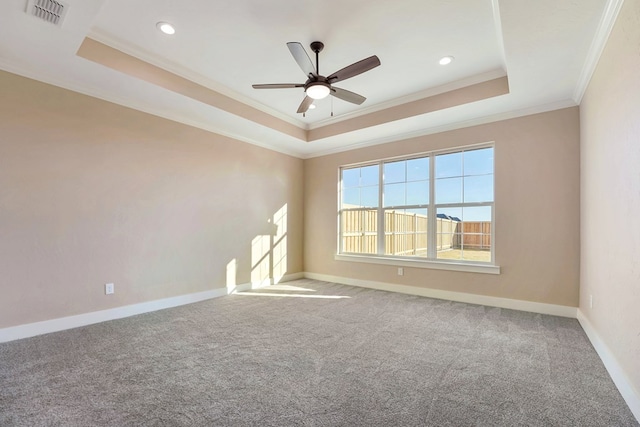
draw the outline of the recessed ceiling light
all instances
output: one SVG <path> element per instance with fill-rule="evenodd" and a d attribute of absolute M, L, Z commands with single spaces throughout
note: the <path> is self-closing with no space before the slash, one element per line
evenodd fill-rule
<path fill-rule="evenodd" d="M 316 108 L 316 105 L 315 104 L 311 104 L 309 107 L 310 111 L 311 110 Z"/>
<path fill-rule="evenodd" d="M 169 23 L 165 22 L 158 22 L 156 25 L 159 30 L 166 34 L 171 35 L 175 34 L 176 31 L 173 25 Z"/>
<path fill-rule="evenodd" d="M 454 57 L 452 56 L 445 56 L 439 60 L 439 64 L 442 65 L 446 65 L 451 63 L 454 59 Z"/>

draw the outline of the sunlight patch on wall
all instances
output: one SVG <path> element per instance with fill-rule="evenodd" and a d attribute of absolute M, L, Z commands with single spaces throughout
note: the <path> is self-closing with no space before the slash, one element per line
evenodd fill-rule
<path fill-rule="evenodd" d="M 235 290 L 237 285 L 236 281 L 237 267 L 237 260 L 234 258 L 227 264 L 226 269 L 226 283 L 227 293 L 230 294 Z"/>
<path fill-rule="evenodd" d="M 273 273 L 274 283 L 278 283 L 286 273 L 287 269 L 287 206 L 286 204 L 274 214 L 274 223 L 276 226 L 276 233 L 274 237 L 274 241 L 275 243 L 273 251 Z"/>
<path fill-rule="evenodd" d="M 252 288 L 257 288 L 279 283 L 285 275 L 287 271 L 287 204 L 284 204 L 272 217 L 267 220 L 267 234 L 262 234 L 257 236 L 252 240 L 251 247 L 251 280 Z"/>
<path fill-rule="evenodd" d="M 271 261 L 270 244 L 270 240 L 271 236 L 267 235 L 258 235 L 252 241 L 252 247 L 251 252 L 252 266 L 251 277 L 252 287 L 266 286 L 270 284 L 270 265 Z"/>

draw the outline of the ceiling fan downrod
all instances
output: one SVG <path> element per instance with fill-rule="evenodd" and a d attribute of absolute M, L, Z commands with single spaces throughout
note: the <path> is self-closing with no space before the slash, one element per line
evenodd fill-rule
<path fill-rule="evenodd" d="M 323 51 L 324 45 L 321 41 L 315 41 L 310 44 L 311 49 L 315 52 L 316 56 L 316 73 L 319 77 L 320 76 L 319 67 L 319 52 Z"/>

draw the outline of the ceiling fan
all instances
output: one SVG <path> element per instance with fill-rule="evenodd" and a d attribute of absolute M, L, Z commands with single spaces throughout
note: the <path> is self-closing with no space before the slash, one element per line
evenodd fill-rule
<path fill-rule="evenodd" d="M 341 88 L 334 87 L 333 84 L 355 76 L 375 68 L 381 64 L 379 58 L 374 55 L 352 64 L 326 77 L 321 75 L 319 71 L 319 53 L 324 49 L 324 43 L 317 41 L 310 43 L 311 50 L 316 53 L 316 66 L 314 66 L 303 46 L 297 42 L 288 42 L 287 45 L 293 57 L 308 78 L 305 83 L 295 84 L 255 84 L 251 86 L 255 89 L 267 89 L 304 88 L 305 96 L 296 113 L 305 113 L 316 99 L 323 99 L 329 95 L 359 105 L 367 99 L 360 95 Z"/>

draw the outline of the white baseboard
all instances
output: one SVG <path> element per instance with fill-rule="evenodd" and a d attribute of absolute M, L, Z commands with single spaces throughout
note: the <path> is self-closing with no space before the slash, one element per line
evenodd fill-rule
<path fill-rule="evenodd" d="M 246 283 L 229 288 L 222 288 L 140 303 L 87 313 L 4 328 L 0 329 L 0 343 L 79 327 L 164 309 L 202 301 L 227 295 L 232 293 L 256 289 L 269 284 L 255 283 Z M 281 277 L 277 282 L 284 282 L 299 279 L 304 277 L 303 273 L 295 273 Z"/>
<path fill-rule="evenodd" d="M 304 278 L 308 278 L 368 288 L 476 304 L 575 318 L 577 308 L 493 297 L 423 288 L 362 280 L 312 273 L 293 273 L 267 283 L 247 283 L 228 288 L 223 288 L 146 302 L 93 312 L 0 329 L 0 343 L 88 325 L 197 302 L 239 292 L 258 288 L 275 283 L 289 281 Z"/>
<path fill-rule="evenodd" d="M 411 286 L 363 280 L 306 272 L 303 277 L 307 278 L 348 285 L 373 289 L 407 294 L 474 304 L 531 312 L 572 318 L 576 318 L 577 314 L 577 308 L 573 307 L 511 299 L 456 292 Z"/>
<path fill-rule="evenodd" d="M 222 288 L 213 290 L 195 293 L 124 306 L 66 317 L 37 322 L 0 329 L 0 342 L 5 342 L 78 327 L 140 314 L 201 301 L 222 296 L 227 294 L 227 288 Z"/>
<path fill-rule="evenodd" d="M 579 308 L 577 311 L 577 318 L 582 327 L 599 356 L 608 372 L 636 419 L 640 422 L 640 392 L 633 385 L 618 362 L 613 353 L 600 337 L 587 318 Z"/>

